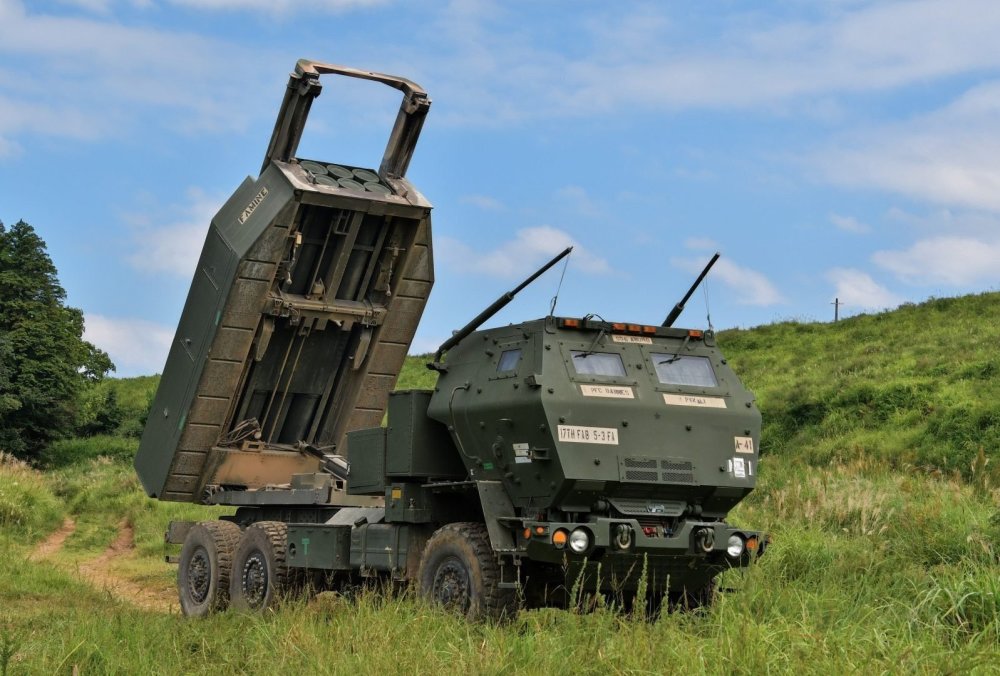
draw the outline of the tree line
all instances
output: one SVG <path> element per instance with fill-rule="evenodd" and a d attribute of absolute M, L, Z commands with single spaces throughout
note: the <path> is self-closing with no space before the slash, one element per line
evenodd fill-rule
<path fill-rule="evenodd" d="M 66 305 L 66 294 L 59 282 L 56 268 L 47 252 L 46 244 L 32 226 L 22 220 L 8 228 L 0 221 L 0 450 L 28 460 L 34 459 L 52 441 L 70 434 L 89 431 L 80 428 L 81 414 L 87 403 L 85 395 L 90 385 L 99 381 L 115 368 L 108 354 L 83 339 L 84 319 L 82 311 Z M 102 411 L 103 419 L 114 415 L 113 411 Z M 93 424 L 93 416 L 88 416 L 88 424 Z"/>

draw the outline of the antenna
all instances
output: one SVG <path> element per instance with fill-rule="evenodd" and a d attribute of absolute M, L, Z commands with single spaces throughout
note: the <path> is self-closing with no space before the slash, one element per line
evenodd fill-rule
<path fill-rule="evenodd" d="M 709 284 L 707 279 L 705 279 L 702 288 L 704 296 L 708 329 L 709 330 L 714 332 L 714 328 L 712 323 L 711 316 L 709 293 Z"/>
<path fill-rule="evenodd" d="M 683 311 L 688 300 L 706 276 L 720 256 L 720 252 L 716 252 L 684 296 L 673 308 L 662 324 L 665 327 L 671 327 L 676 320 Z"/>
<path fill-rule="evenodd" d="M 567 248 L 537 270 L 514 289 L 505 293 L 462 328 L 455 333 L 438 348 L 431 363 L 426 366 L 432 370 L 442 371 L 447 368 L 440 363 L 443 354 L 453 347 L 511 302 L 517 294 L 572 251 L 573 246 Z"/>
<path fill-rule="evenodd" d="M 552 317 L 554 314 L 567 268 L 569 263 L 570 257 L 567 255 L 564 261 L 563 269 L 561 273 L 556 292 L 551 301 L 548 316 Z"/>

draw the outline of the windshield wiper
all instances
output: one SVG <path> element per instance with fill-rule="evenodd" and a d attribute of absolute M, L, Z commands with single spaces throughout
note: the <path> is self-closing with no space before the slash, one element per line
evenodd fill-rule
<path fill-rule="evenodd" d="M 673 363 L 677 361 L 681 358 L 681 352 L 686 348 L 688 344 L 690 339 L 690 335 L 684 337 L 684 339 L 681 346 L 673 356 L 665 360 L 658 362 L 657 366 L 658 365 L 669 364 Z"/>
<path fill-rule="evenodd" d="M 595 338 L 587 349 L 574 355 L 574 358 L 586 358 L 586 357 L 596 353 L 595 348 L 606 332 L 606 327 L 602 326 Z M 597 316 L 603 322 L 605 321 L 598 315 L 588 315 L 585 319 L 585 321 L 595 316 Z"/>

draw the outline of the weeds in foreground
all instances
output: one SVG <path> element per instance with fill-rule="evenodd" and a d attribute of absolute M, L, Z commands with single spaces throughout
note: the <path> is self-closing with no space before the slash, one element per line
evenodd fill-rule
<path fill-rule="evenodd" d="M 13 632 L 9 626 L 5 624 L 0 629 L 0 676 L 8 676 L 11 663 L 18 650 L 18 643 Z"/>

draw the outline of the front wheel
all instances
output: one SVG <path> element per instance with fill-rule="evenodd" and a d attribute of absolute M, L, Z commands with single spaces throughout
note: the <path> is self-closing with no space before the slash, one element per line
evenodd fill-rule
<path fill-rule="evenodd" d="M 275 606 L 286 587 L 289 576 L 286 564 L 287 538 L 287 525 L 280 522 L 262 521 L 249 526 L 244 533 L 233 559 L 233 569 L 229 591 L 233 608 L 240 610 L 261 611 Z"/>
<path fill-rule="evenodd" d="M 426 599 L 465 616 L 469 620 L 499 619 L 513 614 L 515 597 L 512 591 L 500 589 L 500 569 L 491 545 L 485 524 L 465 522 L 448 524 L 438 529 L 428 541 L 422 554 L 418 577 L 420 593 Z"/>

